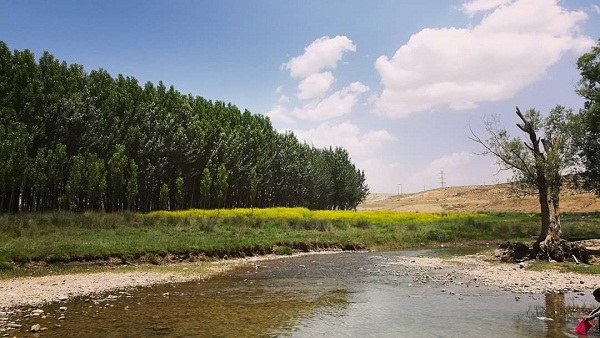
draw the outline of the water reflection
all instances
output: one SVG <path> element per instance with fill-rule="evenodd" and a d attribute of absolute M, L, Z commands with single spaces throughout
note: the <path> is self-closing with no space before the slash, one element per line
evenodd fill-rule
<path fill-rule="evenodd" d="M 187 283 L 146 289 L 116 297 L 103 297 L 87 301 L 78 301 L 69 303 L 64 320 L 57 320 L 58 308 L 50 307 L 46 308 L 47 318 L 24 319 L 24 329 L 28 328 L 36 322 L 49 329 L 43 333 L 43 337 L 151 337 L 166 336 L 170 337 L 241 336 L 253 336 L 262 335 L 273 336 L 292 331 L 304 317 L 343 313 L 348 303 L 348 293 L 342 289 L 331 290 L 327 289 L 317 292 L 307 292 L 303 290 L 285 291 L 252 285 L 247 286 L 224 279 L 216 279 L 205 283 Z"/>
<path fill-rule="evenodd" d="M 179 337 L 231 336 L 366 337 L 573 337 L 572 330 L 578 319 L 587 309 L 582 309 L 581 301 L 571 294 L 517 295 L 497 289 L 474 285 L 444 270 L 420 271 L 391 264 L 400 256 L 408 253 L 343 253 L 345 254 L 309 256 L 262 262 L 259 267 L 247 267 L 208 281 L 159 286 L 126 293 L 117 293 L 45 307 L 47 318 L 23 318 L 21 334 L 36 323 L 49 329 L 41 334 L 45 337 Z M 64 319 L 58 319 L 62 313 L 58 306 L 68 306 Z"/>
<path fill-rule="evenodd" d="M 532 322 L 538 321 L 540 326 L 545 326 L 545 333 L 544 337 L 550 338 L 567 337 L 577 337 L 574 333 L 574 328 L 582 317 L 589 312 L 589 307 L 577 302 L 572 294 L 568 295 L 561 293 L 549 293 L 539 297 L 544 299 L 544 304 L 534 304 L 529 307 L 523 316 L 517 318 L 516 325 L 521 326 L 526 326 Z M 588 336 L 598 336 L 598 332 L 591 330 Z"/>

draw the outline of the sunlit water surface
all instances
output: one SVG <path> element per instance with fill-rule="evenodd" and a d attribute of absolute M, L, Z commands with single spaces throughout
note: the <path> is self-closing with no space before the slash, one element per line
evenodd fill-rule
<path fill-rule="evenodd" d="M 575 307 L 594 307 L 592 296 L 570 294 L 518 295 L 497 288 L 477 287 L 475 282 L 459 276 L 448 282 L 448 271 L 442 270 L 427 273 L 428 277 L 393 263 L 397 256 L 404 255 L 436 254 L 435 251 L 386 253 L 360 253 L 352 252 L 329 255 L 313 255 L 268 261 L 233 271 L 227 275 L 204 281 L 158 286 L 76 300 L 44 307 L 47 318 L 22 318 L 23 329 L 13 333 L 23 333 L 35 322 L 48 329 L 39 334 L 43 337 L 197 337 L 291 336 L 296 337 L 575 337 L 572 331 L 580 314 L 571 310 Z M 588 336 L 600 336 L 595 327 Z M 68 306 L 68 311 L 61 312 L 58 306 Z M 63 313 L 64 319 L 57 319 Z"/>

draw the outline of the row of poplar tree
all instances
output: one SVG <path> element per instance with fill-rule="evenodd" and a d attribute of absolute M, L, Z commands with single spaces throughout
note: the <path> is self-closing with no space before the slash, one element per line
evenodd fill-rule
<path fill-rule="evenodd" d="M 145 211 L 165 209 L 300 206 L 316 209 L 351 209 L 362 201 L 368 192 L 363 171 L 358 170 L 343 148 L 318 149 L 300 142 L 292 133 L 278 133 L 266 117 L 241 111 L 234 105 L 183 94 L 170 87 L 149 82 L 142 86 L 132 77 L 118 76 L 114 78 L 105 70 L 85 71 L 81 65 L 60 62 L 46 51 L 37 62 L 30 50 L 12 51 L 0 41 L 0 212 L 63 210 L 128 210 Z"/>

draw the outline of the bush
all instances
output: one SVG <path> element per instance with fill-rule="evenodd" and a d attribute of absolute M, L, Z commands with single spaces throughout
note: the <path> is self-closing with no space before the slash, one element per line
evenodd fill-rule
<path fill-rule="evenodd" d="M 281 247 L 276 247 L 274 251 L 276 255 L 291 255 L 293 252 L 292 248 L 291 248 L 287 246 L 279 246 Z"/>
<path fill-rule="evenodd" d="M 0 256 L 0 271 L 13 269 L 14 265 L 5 258 L 7 257 Z"/>

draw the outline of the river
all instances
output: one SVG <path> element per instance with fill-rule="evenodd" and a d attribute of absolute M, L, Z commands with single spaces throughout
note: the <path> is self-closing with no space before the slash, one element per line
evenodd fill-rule
<path fill-rule="evenodd" d="M 463 276 L 453 276 L 443 269 L 426 274 L 393 263 L 399 255 L 432 255 L 435 251 L 381 253 L 357 252 L 300 256 L 259 262 L 254 266 L 240 268 L 209 280 L 162 285 L 93 296 L 43 307 L 45 316 L 22 318 L 23 328 L 10 332 L 22 334 L 35 324 L 45 329 L 39 337 L 247 337 L 255 336 L 326 337 L 574 337 L 572 330 L 578 318 L 577 308 L 593 306 L 591 297 L 571 293 L 539 295 L 517 294 L 477 284 Z M 600 336 L 597 329 L 593 328 L 590 336 Z"/>

